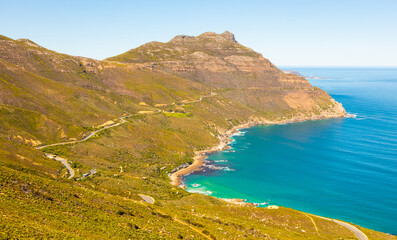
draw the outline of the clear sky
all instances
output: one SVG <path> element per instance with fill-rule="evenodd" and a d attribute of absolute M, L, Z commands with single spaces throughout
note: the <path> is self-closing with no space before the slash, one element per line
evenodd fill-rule
<path fill-rule="evenodd" d="M 243 0 L 239 1 L 227 0 L 156 1 L 144 0 L 139 1 L 97 0 L 63 0 L 11 0 L 0 0 L 0 34 L 16 39 L 27 38 L 49 49 L 69 54 L 101 59 L 119 54 L 150 41 L 168 42 L 173 36 L 180 34 L 195 35 L 208 31 L 221 33 L 227 29 L 235 34 L 237 41 L 261 53 L 278 66 L 397 66 L 397 0 L 276 0 Z"/>

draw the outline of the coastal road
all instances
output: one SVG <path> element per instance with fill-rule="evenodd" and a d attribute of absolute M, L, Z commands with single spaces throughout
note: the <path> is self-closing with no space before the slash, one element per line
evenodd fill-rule
<path fill-rule="evenodd" d="M 118 126 L 126 122 L 125 118 L 135 115 L 139 115 L 137 114 L 129 114 L 131 115 L 124 116 L 120 118 L 119 117 L 120 122 L 112 124 L 109 125 L 100 129 L 94 131 L 85 137 L 79 140 L 64 142 L 56 143 L 47 145 L 39 146 L 41 147 L 36 147 L 36 149 L 42 149 L 47 147 L 63 145 L 78 143 L 86 141 L 91 138 L 97 133 L 105 130 L 110 128 Z M 67 161 L 68 160 L 52 154 L 49 154 L 45 153 L 44 155 L 49 158 L 60 162 L 66 167 L 69 173 L 69 175 L 68 179 L 72 179 L 73 178 L 75 174 L 74 170 Z"/>
<path fill-rule="evenodd" d="M 348 229 L 354 233 L 359 240 L 368 240 L 368 238 L 364 233 L 354 226 L 345 222 L 344 222 L 337 220 L 331 219 L 327 219 L 334 222 Z"/>
<path fill-rule="evenodd" d="M 94 136 L 98 133 L 107 129 L 112 128 L 118 126 L 127 122 L 125 119 L 129 117 L 140 115 L 151 114 L 154 112 L 149 112 L 151 113 L 139 113 L 126 115 L 119 118 L 119 122 L 108 125 L 100 129 L 93 131 L 83 138 L 79 140 L 68 141 L 44 145 L 36 147 L 37 151 L 38 150 L 53 146 L 57 146 L 78 143 L 80 143 L 88 140 Z M 45 154 L 45 156 L 51 159 L 53 159 L 60 162 L 67 168 L 69 172 L 69 176 L 68 179 L 69 179 L 73 178 L 75 174 L 73 169 L 69 164 L 66 159 L 50 154 Z M 204 96 L 198 98 L 200 99 L 187 102 L 187 104 L 202 101 L 204 97 L 205 98 L 212 97 L 216 95 L 216 93 L 211 92 L 211 94 Z M 150 197 L 146 196 L 145 197 L 145 198 L 141 196 L 147 202 L 152 204 L 154 203 L 154 199 Z M 161 109 L 157 109 L 157 112 L 161 113 L 162 111 Z"/>
<path fill-rule="evenodd" d="M 355 234 L 358 239 L 361 240 L 368 240 L 368 237 L 361 231 L 356 227 L 348 223 L 333 219 L 323 217 L 315 215 L 309 214 L 315 217 L 321 218 L 326 220 L 334 222 L 346 228 Z"/>
<path fill-rule="evenodd" d="M 119 118 L 120 122 L 112 124 L 111 124 L 100 129 L 94 131 L 85 137 L 79 140 L 70 141 L 57 143 L 39 146 L 40 147 L 36 147 L 36 149 L 41 149 L 53 146 L 65 145 L 69 144 L 78 143 L 86 141 L 94 136 L 99 132 L 103 131 L 110 128 L 118 126 L 126 122 L 125 118 L 130 117 L 134 115 L 139 115 L 137 114 L 132 114 L 130 115 L 129 115 Z"/>
<path fill-rule="evenodd" d="M 74 170 L 70 165 L 67 160 L 67 159 L 62 158 L 55 155 L 49 154 L 45 154 L 45 156 L 51 159 L 61 162 L 67 169 L 69 173 L 69 175 L 68 179 L 72 179 L 73 178 L 75 174 Z"/>
<path fill-rule="evenodd" d="M 85 137 L 79 140 L 70 141 L 44 145 L 35 148 L 37 149 L 41 149 L 52 146 L 56 146 L 69 144 L 78 143 L 86 141 L 94 136 L 99 132 L 103 131 L 107 129 L 115 127 L 125 123 L 126 122 L 125 118 L 138 115 L 144 115 L 144 113 L 139 113 L 135 114 L 130 114 L 119 118 L 120 122 L 108 125 L 100 129 L 94 131 Z M 321 218 L 330 221 L 334 222 L 346 228 L 354 233 L 359 240 L 368 240 L 368 237 L 364 233 L 354 226 L 345 222 L 333 219 L 312 215 L 313 216 Z M 74 177 L 75 173 L 73 169 L 68 162 L 67 159 L 62 158 L 55 155 L 45 153 L 45 156 L 49 158 L 60 162 L 66 167 L 69 172 L 68 180 Z M 195 231 L 208 239 L 212 239 L 208 235 L 204 234 L 198 229 L 178 219 L 172 218 L 179 223 L 189 227 Z M 138 194 L 144 201 L 150 204 L 154 204 L 155 202 L 154 198 L 152 197 L 141 194 Z M 212 97 L 216 95 L 216 93 L 211 93 L 210 95 L 202 96 L 198 100 L 194 100 L 189 102 L 185 102 L 185 104 L 195 103 L 196 102 L 201 102 L 205 98 Z M 158 112 L 162 112 L 162 110 L 157 109 Z M 317 226 L 315 225 L 317 232 Z"/>
<path fill-rule="evenodd" d="M 183 104 L 189 104 L 193 103 L 200 102 L 205 98 L 213 97 L 217 95 L 217 93 L 212 92 L 208 95 L 204 95 L 206 96 L 199 97 L 199 99 L 186 102 Z"/>
<path fill-rule="evenodd" d="M 154 198 L 146 195 L 140 194 L 138 194 L 144 201 L 150 204 L 154 204 L 155 202 Z"/>
<path fill-rule="evenodd" d="M 56 143 L 45 145 L 40 146 L 36 147 L 37 150 L 42 149 L 53 146 L 57 146 L 71 144 L 83 142 L 88 140 L 94 136 L 98 133 L 107 129 L 115 127 L 125 123 L 126 122 L 128 122 L 124 119 L 126 118 L 139 115 L 152 114 L 152 112 L 150 113 L 142 113 L 130 114 L 119 118 L 120 122 L 111 124 L 104 127 L 100 129 L 93 131 L 82 139 L 78 140 L 69 141 Z M 196 102 L 200 102 L 205 98 L 207 98 L 212 97 L 218 95 L 215 93 L 211 92 L 211 94 L 200 97 L 199 98 L 198 100 L 195 100 L 184 103 L 187 104 L 194 103 Z M 157 112 L 162 112 L 162 110 L 157 108 Z"/>

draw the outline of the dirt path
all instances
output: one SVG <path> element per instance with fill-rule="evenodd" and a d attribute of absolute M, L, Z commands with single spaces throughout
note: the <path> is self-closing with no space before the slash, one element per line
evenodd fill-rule
<path fill-rule="evenodd" d="M 319 232 L 318 228 L 313 218 L 309 215 L 306 214 L 304 215 L 311 219 L 312 222 L 315 228 L 317 233 Z"/>
<path fill-rule="evenodd" d="M 204 233 L 198 228 L 187 223 L 181 220 L 180 220 L 174 216 L 171 216 L 171 215 L 160 210 L 156 208 L 154 208 L 157 212 L 163 215 L 170 216 L 172 220 L 178 223 L 188 227 L 205 238 L 211 240 L 213 240 L 213 238 L 208 235 Z M 124 200 L 128 200 L 134 202 L 134 203 L 143 205 L 149 207 L 147 204 L 147 201 L 143 200 L 146 202 L 138 201 L 130 199 L 123 198 Z M 146 195 L 139 194 L 140 197 L 143 198 L 142 196 L 144 196 L 153 199 L 153 203 L 155 201 L 154 198 Z"/>
<path fill-rule="evenodd" d="M 189 224 L 175 217 L 172 217 L 172 218 L 174 221 L 179 223 L 190 228 L 194 231 L 206 238 L 206 239 L 213 240 L 213 238 L 212 238 L 208 235 L 204 234 L 201 230 L 196 227 Z M 155 210 L 164 215 L 170 215 L 168 214 L 167 214 L 157 209 Z"/>
<path fill-rule="evenodd" d="M 210 240 L 212 240 L 214 239 L 209 236 L 205 234 L 199 229 L 191 225 L 176 218 L 173 218 L 173 220 L 192 229 L 194 231 L 198 233 L 204 237 Z"/>

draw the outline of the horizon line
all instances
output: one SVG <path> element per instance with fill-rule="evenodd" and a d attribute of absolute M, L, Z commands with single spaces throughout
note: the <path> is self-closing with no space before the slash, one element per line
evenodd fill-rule
<path fill-rule="evenodd" d="M 396 66 L 364 66 L 366 65 L 360 66 L 351 66 L 347 65 L 343 66 L 337 65 L 279 65 L 277 66 L 276 64 L 276 67 L 281 68 L 397 68 L 397 64 Z"/>

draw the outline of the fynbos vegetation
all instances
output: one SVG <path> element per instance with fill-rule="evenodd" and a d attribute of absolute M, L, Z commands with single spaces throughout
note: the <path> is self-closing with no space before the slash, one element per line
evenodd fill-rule
<path fill-rule="evenodd" d="M 285 74 L 258 53 L 237 43 L 231 33 L 205 33 L 197 37 L 179 36 L 167 43 L 152 42 L 121 55 L 102 61 L 65 55 L 43 48 L 28 40 L 13 40 L 0 35 L 0 238 L 139 239 L 352 239 L 354 234 L 336 223 L 287 208 L 268 209 L 236 205 L 211 197 L 187 192 L 170 184 L 168 174 L 183 163 L 191 163 L 195 151 L 212 147 L 218 143 L 218 137 L 236 125 L 249 122 L 258 123 L 269 121 L 296 121 L 346 115 L 343 107 L 322 90 L 311 86 L 304 78 L 291 74 Z M 44 152 L 67 159 L 75 174 L 72 179 L 67 179 L 68 171 L 61 162 L 45 157 Z M 371 239 L 396 239 L 391 236 L 360 228 Z M 73 142 L 41 149 L 35 147 L 59 142 Z M 115 123 L 121 123 L 90 136 L 93 131 L 110 126 Z M 155 198 L 154 204 L 138 194 Z"/>

